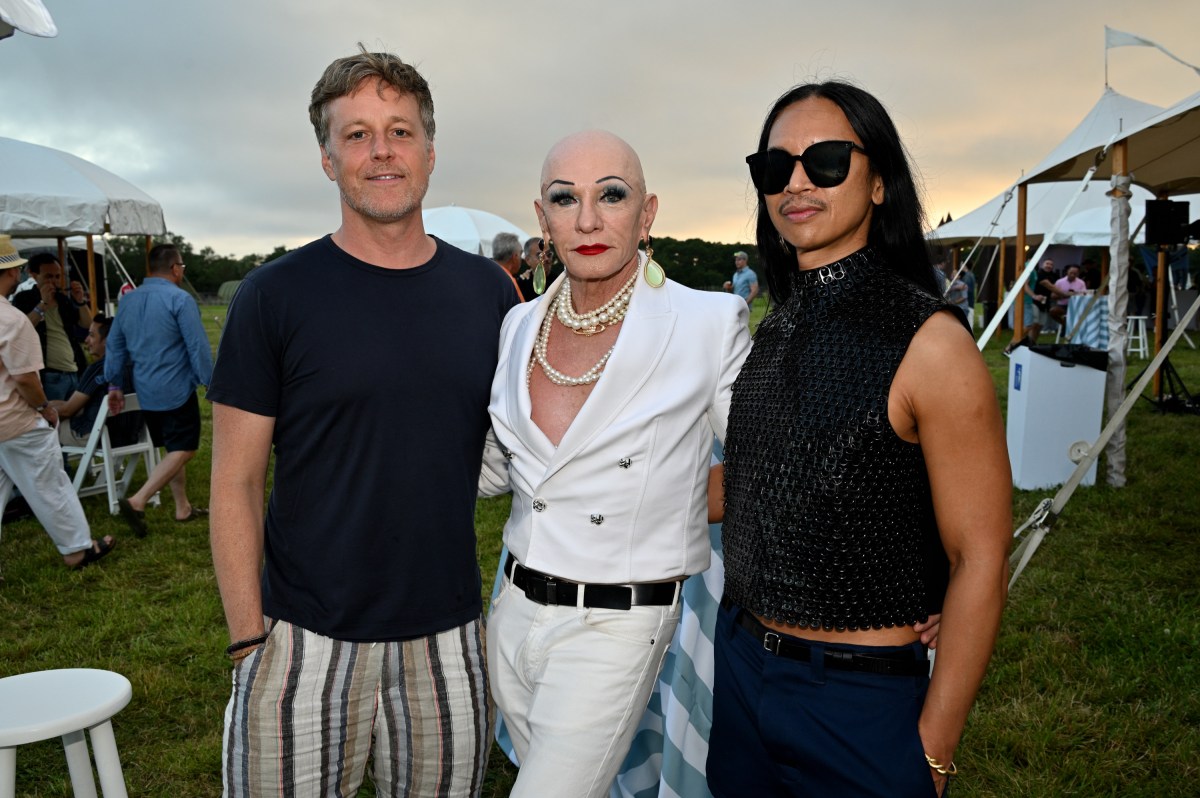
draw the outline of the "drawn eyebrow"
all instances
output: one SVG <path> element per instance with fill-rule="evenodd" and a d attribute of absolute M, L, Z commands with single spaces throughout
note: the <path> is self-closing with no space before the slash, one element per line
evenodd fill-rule
<path fill-rule="evenodd" d="M 557 179 L 552 181 L 547 184 L 547 188 L 548 188 L 556 184 L 560 184 L 568 186 L 576 186 L 573 182 L 565 180 Z"/>
<path fill-rule="evenodd" d="M 596 181 L 597 184 L 609 180 L 618 180 L 625 184 L 631 188 L 633 187 L 623 178 L 614 174 L 609 176 L 603 177 Z"/>

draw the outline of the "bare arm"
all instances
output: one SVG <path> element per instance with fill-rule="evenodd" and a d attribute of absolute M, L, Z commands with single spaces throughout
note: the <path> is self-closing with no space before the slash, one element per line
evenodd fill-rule
<path fill-rule="evenodd" d="M 890 414 L 900 436 L 919 439 L 927 465 L 938 526 L 950 566 L 950 580 L 943 607 L 937 661 L 919 722 L 919 731 L 927 754 L 945 765 L 951 762 L 993 649 L 1006 596 L 1011 520 L 1011 477 L 1002 422 L 992 380 L 967 331 L 946 313 L 937 313 L 918 331 L 897 375 Z M 940 791 L 945 777 L 934 776 Z"/>
<path fill-rule="evenodd" d="M 237 641 L 255 637 L 263 633 L 261 580 L 264 546 L 264 503 L 266 478 L 275 421 L 273 417 L 261 416 L 214 402 L 211 490 L 211 545 L 215 570 L 231 640 Z"/>
<path fill-rule="evenodd" d="M 86 405 L 91 397 L 88 394 L 76 391 L 66 400 L 50 400 L 50 405 L 55 408 L 61 418 L 71 418 L 81 411 Z"/>

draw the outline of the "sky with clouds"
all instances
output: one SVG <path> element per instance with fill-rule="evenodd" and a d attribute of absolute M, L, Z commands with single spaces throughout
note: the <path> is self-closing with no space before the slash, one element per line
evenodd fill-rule
<path fill-rule="evenodd" d="M 453 204 L 489 210 L 534 233 L 533 204 L 543 157 L 555 140 L 583 128 L 604 127 L 626 138 L 642 156 L 649 188 L 660 196 L 656 234 L 727 242 L 752 240 L 752 195 L 742 158 L 755 147 L 763 116 L 775 98 L 796 82 L 829 77 L 850 78 L 879 97 L 891 111 L 923 178 L 929 219 L 961 215 L 1002 191 L 1049 152 L 1083 117 L 1104 91 L 1104 25 L 1152 39 L 1189 63 L 1200 64 L 1200 3 L 1190 0 L 1132 3 L 1127 0 L 1011 0 L 987 5 L 969 0 L 845 0 L 837 3 L 796 0 L 607 2 L 359 0 L 349 4 L 287 0 L 177 2 L 144 0 L 43 0 L 61 31 L 55 39 L 20 34 L 0 42 L 0 135 L 66 150 L 123 176 L 162 203 L 169 228 L 196 246 L 236 255 L 301 244 L 338 227 L 337 189 L 324 176 L 306 109 L 312 87 L 329 61 L 355 52 L 357 42 L 396 53 L 419 68 L 432 86 L 436 111 L 438 160 L 425 208 Z M 1118 92 L 1164 107 L 1200 90 L 1200 75 L 1146 46 L 1109 50 L 1109 84 Z"/>

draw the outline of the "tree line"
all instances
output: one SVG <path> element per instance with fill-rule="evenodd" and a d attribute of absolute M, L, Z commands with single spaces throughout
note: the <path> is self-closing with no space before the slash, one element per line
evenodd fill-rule
<path fill-rule="evenodd" d="M 710 242 L 695 238 L 681 240 L 665 236 L 653 238 L 654 257 L 671 278 L 684 285 L 698 289 L 717 290 L 731 277 L 733 270 L 733 252 L 743 250 L 750 254 L 750 266 L 761 274 L 757 264 L 757 253 L 753 244 L 727 244 Z M 256 267 L 286 254 L 290 250 L 281 244 L 266 254 L 255 253 L 238 257 L 218 254 L 210 247 L 197 248 L 181 236 L 170 232 L 156 239 L 154 243 L 172 243 L 178 248 L 187 267 L 186 278 L 197 294 L 216 295 L 223 284 L 240 280 Z M 114 236 L 107 242 L 137 285 L 145 276 L 145 240 L 138 237 Z"/>

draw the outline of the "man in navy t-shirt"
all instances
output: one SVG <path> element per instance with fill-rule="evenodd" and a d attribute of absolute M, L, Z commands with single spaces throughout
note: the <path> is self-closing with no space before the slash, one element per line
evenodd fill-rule
<path fill-rule="evenodd" d="M 331 63 L 313 91 L 310 113 L 320 146 L 322 168 L 341 193 L 341 226 L 334 232 L 250 273 L 231 303 L 208 396 L 213 402 L 212 548 L 232 643 L 235 688 L 227 710 L 223 753 L 226 796 L 355 794 L 370 754 L 378 793 L 478 796 L 491 738 L 473 514 L 501 321 L 518 298 L 510 280 L 488 261 L 425 234 L 420 208 L 435 163 L 433 107 L 427 83 L 417 71 L 389 53 L 367 53 Z M 273 486 L 264 516 L 263 496 L 271 453 L 276 457 Z"/>

